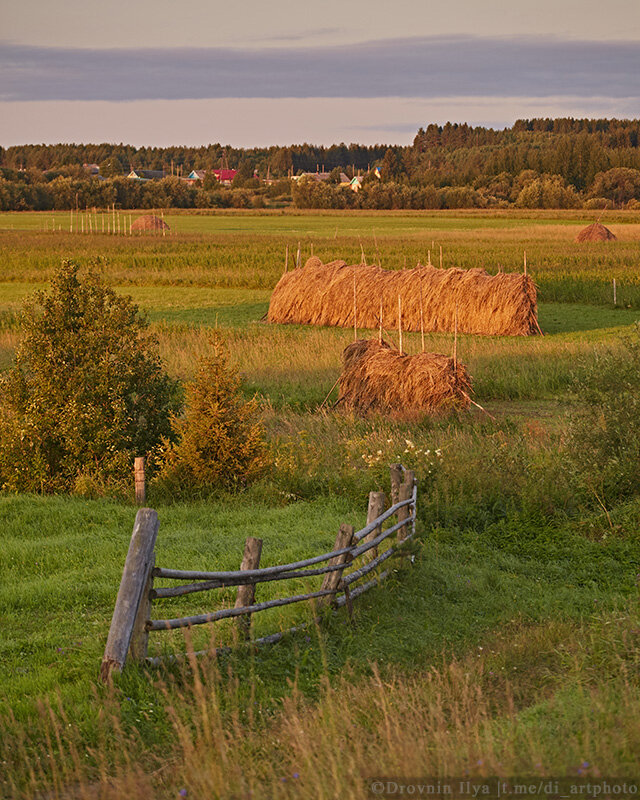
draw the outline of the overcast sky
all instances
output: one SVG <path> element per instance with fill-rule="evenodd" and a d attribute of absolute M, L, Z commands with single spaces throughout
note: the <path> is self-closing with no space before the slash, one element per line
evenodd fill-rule
<path fill-rule="evenodd" d="M 640 116 L 640 0 L 489 0 L 326 0 L 322 3 L 284 0 L 222 4 L 214 0 L 82 0 L 0 0 L 0 145 L 29 142 L 112 141 L 151 145 L 224 143 L 245 146 L 309 142 L 323 144 L 343 141 L 409 143 L 420 126 L 449 120 L 502 127 L 523 116 Z"/>

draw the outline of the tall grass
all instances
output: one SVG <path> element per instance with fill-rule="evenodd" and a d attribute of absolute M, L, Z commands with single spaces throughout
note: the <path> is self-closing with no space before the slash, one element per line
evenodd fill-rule
<path fill-rule="evenodd" d="M 617 278 L 619 305 L 640 308 L 640 289 L 637 271 L 637 243 L 640 233 L 636 214 L 621 215 L 613 226 L 620 241 L 578 245 L 573 241 L 581 223 L 575 214 L 524 218 L 520 216 L 383 214 L 375 215 L 249 215 L 176 216 L 176 234 L 168 237 L 117 237 L 7 230 L 8 215 L 0 239 L 3 258 L 0 267 L 0 281 L 47 281 L 63 256 L 87 261 L 102 255 L 106 260 L 105 270 L 109 281 L 116 284 L 273 288 L 284 268 L 285 248 L 289 246 L 290 268 L 300 241 L 303 263 L 312 251 L 326 261 L 341 257 L 349 263 L 359 263 L 362 247 L 370 264 L 378 260 L 384 268 L 398 269 L 431 259 L 437 266 L 442 246 L 444 267 L 483 267 L 493 273 L 500 269 L 521 271 L 525 249 L 530 273 L 539 286 L 541 300 L 608 305 L 612 303 L 611 279 Z M 17 224 L 25 218 L 14 214 Z"/>
<path fill-rule="evenodd" d="M 640 745 L 638 714 L 640 691 L 634 677 L 640 665 L 635 644 L 636 608 L 631 604 L 615 613 L 603 614 L 584 624 L 558 622 L 536 627 L 516 622 L 487 638 L 464 657 L 443 656 L 433 665 L 410 674 L 373 668 L 370 678 L 323 680 L 318 701 L 310 702 L 293 682 L 281 709 L 271 713 L 236 681 L 223 678 L 216 662 L 189 663 L 176 685 L 159 684 L 159 704 L 144 713 L 150 725 L 155 714 L 166 715 L 175 734 L 174 743 L 161 759 L 142 752 L 133 730 L 122 720 L 127 701 L 113 693 L 104 699 L 97 723 L 101 739 L 117 743 L 108 759 L 103 747 L 86 754 L 77 730 L 60 709 L 42 706 L 38 721 L 44 746 L 33 752 L 23 740 L 10 750 L 0 743 L 0 756 L 8 769 L 5 784 L 15 796 L 31 797 L 46 786 L 49 798 L 194 797 L 221 798 L 345 798 L 353 800 L 372 796 L 371 782 L 384 778 L 421 783 L 460 779 L 521 776 L 634 779 Z M 13 732 L 10 720 L 3 740 Z"/>

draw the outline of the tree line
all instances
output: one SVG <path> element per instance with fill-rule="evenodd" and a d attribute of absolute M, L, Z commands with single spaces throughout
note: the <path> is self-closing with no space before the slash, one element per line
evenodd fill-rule
<path fill-rule="evenodd" d="M 512 127 L 500 130 L 463 124 L 429 125 L 419 129 L 411 146 L 341 144 L 325 147 L 309 145 L 244 149 L 213 144 L 205 147 L 137 148 L 121 144 L 93 144 L 23 145 L 0 150 L 0 210 L 41 210 L 117 206 L 124 208 L 169 208 L 264 207 L 290 204 L 310 208 L 442 208 L 519 206 L 527 208 L 632 207 L 640 202 L 640 120 L 544 118 L 516 121 Z M 211 175 L 191 186 L 182 179 L 193 169 L 210 170 L 222 166 L 238 170 L 231 188 L 220 187 Z M 142 183 L 125 179 L 131 168 L 162 169 L 169 175 L 164 180 Z M 333 172 L 330 181 L 290 180 L 302 172 Z M 364 176 L 359 192 L 340 185 L 340 174 Z M 101 179 L 89 176 L 82 164 L 99 164 Z"/>

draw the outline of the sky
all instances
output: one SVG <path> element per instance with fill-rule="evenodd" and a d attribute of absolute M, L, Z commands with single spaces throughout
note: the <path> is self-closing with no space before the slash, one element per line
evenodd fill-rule
<path fill-rule="evenodd" d="M 539 116 L 640 117 L 640 2 L 633 0 L 446 0 L 325 0 L 318 2 L 279 0 L 222 3 L 218 0 L 58 0 L 0 0 L 0 145 L 65 142 L 122 142 L 137 145 L 197 145 L 215 142 L 245 147 L 303 143 L 409 144 L 420 126 L 448 121 L 500 127 L 510 126 L 518 118 Z"/>

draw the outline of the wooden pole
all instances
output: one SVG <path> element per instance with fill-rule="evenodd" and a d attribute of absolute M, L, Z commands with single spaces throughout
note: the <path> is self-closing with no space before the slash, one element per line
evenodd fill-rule
<path fill-rule="evenodd" d="M 135 501 L 138 506 L 143 506 L 146 500 L 145 464 L 145 457 L 136 457 L 134 463 L 135 495 Z"/>
<path fill-rule="evenodd" d="M 298 245 L 296 257 L 296 268 L 299 268 L 301 264 L 301 244 L 299 240 Z"/>
<path fill-rule="evenodd" d="M 428 262 L 427 262 L 430 267 L 431 265 L 431 250 L 428 250 Z"/>
<path fill-rule="evenodd" d="M 361 244 L 361 264 L 362 264 L 366 266 L 366 258 L 364 250 L 362 243 Z"/>
<path fill-rule="evenodd" d="M 311 255 L 313 258 L 314 252 L 314 248 L 313 243 L 312 241 L 310 246 L 311 248 Z"/>
<path fill-rule="evenodd" d="M 381 292 L 380 301 L 379 324 L 379 343 L 382 344 L 383 336 L 382 338 L 383 330 L 383 295 Z"/>
<path fill-rule="evenodd" d="M 289 247 L 287 243 L 285 253 L 285 259 L 284 272 L 286 273 L 288 270 L 288 265 Z"/>
<path fill-rule="evenodd" d="M 403 351 L 402 328 L 402 317 L 401 298 L 398 294 L 398 320 L 399 342 L 399 352 L 402 353 Z"/>
<path fill-rule="evenodd" d="M 398 498 L 398 502 L 409 499 L 413 496 L 414 472 L 411 470 L 406 470 L 404 476 L 404 482 L 399 486 Z M 406 506 L 398 510 L 397 518 L 399 522 L 406 520 L 410 517 L 411 513 L 410 506 Z M 408 537 L 407 524 L 398 530 L 397 535 L 397 541 L 401 542 Z"/>
<path fill-rule="evenodd" d="M 72 233 L 73 233 L 73 209 L 70 209 L 70 223 L 69 232 Z"/>
<path fill-rule="evenodd" d="M 613 303 L 615 307 L 617 304 L 617 291 L 616 280 L 617 279 L 613 278 Z"/>
<path fill-rule="evenodd" d="M 440 245 L 440 267 L 442 270 L 443 266 L 443 252 L 442 245 Z"/>
<path fill-rule="evenodd" d="M 262 550 L 263 540 L 255 537 L 246 537 L 243 557 L 240 568 L 242 571 L 258 569 Z M 246 584 L 238 588 L 237 596 L 235 604 L 235 608 L 239 608 L 254 605 L 256 584 Z M 239 634 L 241 640 L 250 640 L 251 614 L 247 614 L 237 618 L 236 622 Z"/>
<path fill-rule="evenodd" d="M 107 682 L 113 670 L 121 671 L 124 667 L 130 646 L 135 624 L 153 563 L 153 556 L 159 525 L 157 513 L 153 509 L 143 508 L 138 510 L 115 605 L 113 616 L 100 670 L 102 681 Z"/>
<path fill-rule="evenodd" d="M 354 341 L 357 341 L 357 312 L 356 289 L 356 273 L 354 267 L 353 272 L 353 306 L 354 328 Z"/>
<path fill-rule="evenodd" d="M 526 277 L 527 273 L 527 262 L 526 249 L 524 252 L 524 274 Z"/>
<path fill-rule="evenodd" d="M 375 521 L 380 515 L 384 513 L 386 504 L 386 497 L 384 492 L 370 492 L 369 497 L 367 515 L 367 526 Z M 381 532 L 381 526 L 377 526 L 372 532 L 365 537 L 364 541 L 367 542 L 376 538 Z M 377 556 L 377 546 L 364 553 L 364 560 L 367 561 L 371 560 Z"/>
<path fill-rule="evenodd" d="M 329 573 L 325 574 L 321 588 L 321 591 L 332 591 L 334 594 L 320 598 L 319 604 L 323 605 L 328 603 L 333 604 L 335 601 L 335 594 L 338 590 L 343 570 L 347 565 L 350 560 L 348 552 L 329 559 L 328 565 L 332 566 L 339 565 L 343 565 L 343 569 L 339 569 Z M 341 550 L 351 546 L 354 530 L 353 526 L 345 524 L 341 524 L 340 529 L 335 541 L 334 550 Z"/>
<path fill-rule="evenodd" d="M 423 303 L 422 288 L 421 275 L 419 278 L 420 305 L 420 317 L 421 335 L 421 339 L 422 351 L 424 354 L 425 350 L 424 324 L 423 313 Z"/>
<path fill-rule="evenodd" d="M 454 321 L 454 345 L 453 350 L 454 370 L 457 375 L 457 345 L 458 323 L 458 307 L 456 303 L 456 307 Z"/>

